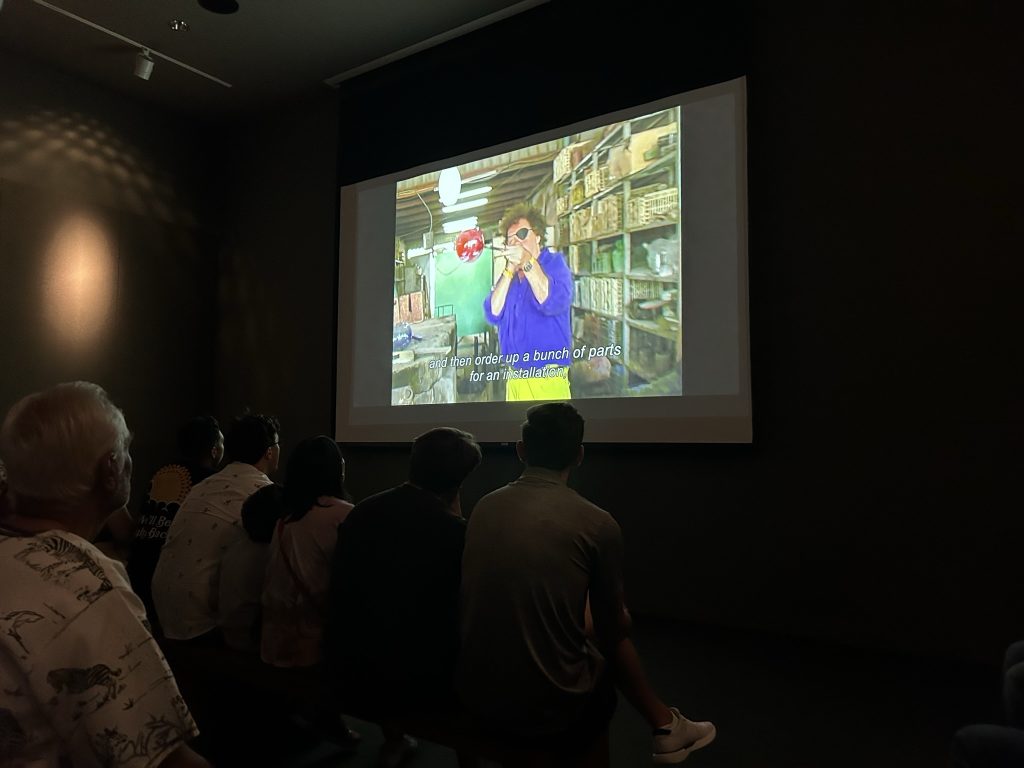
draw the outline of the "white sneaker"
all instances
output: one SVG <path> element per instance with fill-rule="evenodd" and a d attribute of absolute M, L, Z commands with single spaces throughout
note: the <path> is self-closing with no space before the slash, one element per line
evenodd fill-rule
<path fill-rule="evenodd" d="M 403 735 L 401 738 L 393 741 L 385 741 L 380 750 L 378 761 L 378 765 L 384 768 L 396 768 L 406 761 L 415 752 L 418 747 L 418 741 L 407 735 Z"/>
<path fill-rule="evenodd" d="M 663 728 L 655 729 L 653 737 L 653 762 L 658 765 L 677 764 L 685 760 L 690 753 L 711 743 L 716 738 L 716 729 L 713 723 L 705 721 L 693 722 L 682 716 L 678 709 L 671 707 L 673 718 L 671 724 Z"/>

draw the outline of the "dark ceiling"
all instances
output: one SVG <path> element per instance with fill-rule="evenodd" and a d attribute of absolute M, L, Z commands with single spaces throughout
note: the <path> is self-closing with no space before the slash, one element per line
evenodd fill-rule
<path fill-rule="evenodd" d="M 0 47 L 35 58 L 126 94 L 183 113 L 213 117 L 266 108 L 317 89 L 327 88 L 326 81 L 340 75 L 348 77 L 392 59 L 505 18 L 547 0 L 381 0 L 374 2 L 332 2 L 328 0 L 240 0 L 240 11 L 230 15 L 218 15 L 202 9 L 196 0 L 102 0 L 0 0 Z M 229 88 L 154 56 L 155 66 L 149 82 L 135 77 L 132 71 L 138 47 L 91 27 L 89 21 L 231 84 Z M 188 32 L 172 31 L 170 21 L 183 20 L 191 27 Z M 59 10 L 81 17 L 85 22 L 70 18 Z"/>

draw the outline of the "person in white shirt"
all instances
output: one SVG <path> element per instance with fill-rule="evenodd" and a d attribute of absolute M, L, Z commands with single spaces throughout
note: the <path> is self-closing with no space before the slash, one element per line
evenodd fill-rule
<path fill-rule="evenodd" d="M 181 768 L 209 765 L 186 744 L 199 733 L 172 674 L 149 630 L 143 604 L 131 590 L 124 568 L 90 543 L 109 516 L 127 505 L 131 479 L 130 435 L 122 413 L 96 384 L 74 381 L 25 397 L 10 410 L 0 430 L 0 455 L 7 466 L 9 486 L 0 515 L 0 682 L 0 765 L 39 768 L 110 766 Z"/>
<path fill-rule="evenodd" d="M 276 419 L 260 414 L 247 414 L 235 419 L 224 440 L 230 463 L 217 473 L 196 485 L 187 495 L 171 525 L 154 574 L 152 584 L 153 601 L 165 636 L 172 640 L 221 644 L 219 598 L 220 571 L 224 555 L 232 545 L 247 536 L 241 524 L 242 506 L 248 497 L 271 482 L 268 475 L 276 471 L 280 456 L 279 425 Z"/>

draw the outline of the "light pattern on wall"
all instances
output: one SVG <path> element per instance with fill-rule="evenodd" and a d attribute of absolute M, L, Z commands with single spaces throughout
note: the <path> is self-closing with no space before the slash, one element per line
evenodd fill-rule
<path fill-rule="evenodd" d="M 43 285 L 45 314 L 52 328 L 62 340 L 76 347 L 88 346 L 100 339 L 113 317 L 117 282 L 117 264 L 110 236 L 100 221 L 83 214 L 72 214 L 61 223 L 47 250 Z"/>

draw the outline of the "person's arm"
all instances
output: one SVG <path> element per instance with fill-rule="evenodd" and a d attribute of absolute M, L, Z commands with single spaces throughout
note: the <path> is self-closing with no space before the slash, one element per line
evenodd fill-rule
<path fill-rule="evenodd" d="M 610 518 L 601 536 L 595 555 L 595 565 L 591 593 L 587 602 L 593 617 L 594 634 L 599 647 L 609 663 L 609 671 L 618 690 L 647 720 L 651 728 L 657 728 L 672 722 L 672 714 L 651 685 L 643 669 L 636 648 L 629 636 L 632 620 L 625 604 L 622 576 L 623 544 L 619 526 Z"/>
<path fill-rule="evenodd" d="M 514 275 L 514 269 L 519 264 L 512 259 L 505 257 L 505 266 L 502 273 L 489 296 L 488 303 L 490 314 L 495 320 L 500 316 L 504 308 L 511 282 Z"/>
<path fill-rule="evenodd" d="M 610 660 L 618 643 L 627 636 L 631 627 L 631 618 L 625 606 L 622 571 L 624 547 L 619 526 L 609 515 L 602 525 L 595 531 L 591 556 L 591 580 L 584 613 L 590 613 L 594 641 L 603 654 Z"/>
<path fill-rule="evenodd" d="M 529 260 L 530 268 L 524 272 L 539 311 L 548 316 L 559 315 L 568 311 L 572 301 L 574 289 L 572 273 L 559 254 L 548 251 L 548 256 L 545 260 L 546 266 L 542 265 L 539 258 Z"/>
<path fill-rule="evenodd" d="M 549 296 L 550 282 L 548 277 L 538 259 L 530 259 L 524 263 L 524 267 L 529 266 L 529 269 L 524 269 L 524 274 L 534 296 L 539 304 L 543 305 L 547 301 Z"/>
<path fill-rule="evenodd" d="M 33 664 L 26 674 L 30 695 L 46 704 L 47 717 L 68 753 L 79 755 L 95 755 L 99 761 L 131 767 L 159 764 L 198 734 L 198 730 L 178 689 L 173 674 L 144 623 L 146 609 L 111 563 L 95 560 L 96 573 L 104 574 L 101 580 L 90 570 L 79 571 L 73 585 L 96 595 L 86 608 L 70 619 L 54 622 L 52 632 L 39 631 L 27 644 Z M 83 563 L 92 559 L 92 553 L 84 549 L 79 558 Z M 137 745 L 132 753 L 126 745 Z"/>

